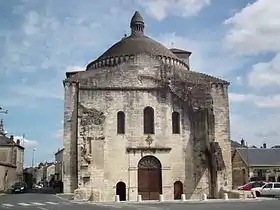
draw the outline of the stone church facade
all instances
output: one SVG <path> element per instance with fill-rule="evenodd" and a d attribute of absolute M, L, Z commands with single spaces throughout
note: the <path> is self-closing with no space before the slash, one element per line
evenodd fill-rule
<path fill-rule="evenodd" d="M 121 200 L 137 200 L 137 195 L 142 195 L 142 200 L 158 200 L 161 193 L 166 200 L 180 199 L 182 193 L 188 198 L 199 198 L 203 193 L 211 197 L 218 197 L 222 188 L 230 189 L 232 185 L 231 174 L 231 151 L 229 139 L 229 127 L 228 82 L 217 78 L 190 70 L 189 63 L 190 52 L 177 49 L 168 49 L 161 44 L 144 35 L 144 22 L 139 12 L 135 12 L 130 24 L 132 35 L 124 37 L 93 62 L 89 63 L 85 71 L 77 72 L 67 72 L 64 82 L 65 94 L 64 119 L 64 178 L 64 193 L 75 193 L 75 197 L 97 201 L 113 201 L 118 194 Z"/>

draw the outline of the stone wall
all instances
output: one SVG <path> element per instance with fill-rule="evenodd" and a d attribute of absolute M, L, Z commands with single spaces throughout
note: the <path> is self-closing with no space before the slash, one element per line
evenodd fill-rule
<path fill-rule="evenodd" d="M 64 189 L 64 193 L 73 193 L 75 189 L 77 189 L 77 151 L 77 110 L 78 96 L 77 83 L 73 82 L 69 82 L 65 81 L 64 84 L 65 93 L 64 112 L 64 132 L 63 137 L 64 135 L 63 142 L 64 149 L 63 156 L 64 163 L 63 170 L 64 172 L 63 177 Z"/>
<path fill-rule="evenodd" d="M 16 155 L 17 153 L 16 158 L 16 167 L 17 165 L 16 173 L 19 181 L 23 181 L 23 172 L 24 156 L 24 149 L 19 147 L 16 147 L 15 149 Z"/>
<path fill-rule="evenodd" d="M 63 154 L 64 149 L 62 149 L 58 151 L 55 155 L 55 168 L 56 180 L 62 181 L 63 175 Z"/>
<path fill-rule="evenodd" d="M 12 163 L 13 159 L 13 152 L 12 147 L 8 146 L 3 146 L 5 147 L 0 147 L 0 161 L 4 162 L 5 163 Z"/>
<path fill-rule="evenodd" d="M 211 94 L 213 98 L 213 109 L 215 128 L 215 132 L 214 141 L 219 142 L 221 148 L 224 161 L 226 169 L 218 172 L 218 188 L 219 192 L 222 188 L 232 189 L 232 171 L 231 152 L 230 133 L 229 112 L 228 89 L 227 85 L 212 85 L 212 89 Z"/>
<path fill-rule="evenodd" d="M 115 186 L 121 180 L 127 185 L 127 199 L 136 200 L 137 192 L 137 164 L 143 155 L 153 155 L 161 161 L 163 177 L 163 194 L 166 199 L 173 199 L 173 183 L 180 180 L 184 186 L 184 193 L 190 198 L 198 198 L 204 193 L 209 194 L 209 166 L 202 162 L 206 145 L 201 141 L 207 141 L 206 134 L 213 140 L 220 143 L 223 158 L 226 168 L 218 173 L 218 189 L 225 187 L 231 188 L 232 183 L 231 176 L 231 154 L 229 138 L 229 122 L 227 85 L 220 85 L 212 86 L 211 93 L 213 100 L 213 110 L 215 126 L 213 126 L 213 134 L 207 134 L 206 127 L 197 127 L 196 136 L 201 140 L 196 143 L 190 121 L 191 112 L 167 89 L 163 88 L 162 84 L 168 81 L 168 77 L 172 75 L 174 68 L 167 70 L 162 68 L 162 63 L 148 56 L 140 55 L 124 64 L 109 69 L 96 69 L 92 71 L 80 72 L 65 80 L 65 84 L 64 155 L 65 170 L 64 179 L 64 192 L 73 192 L 76 186 L 86 190 L 86 196 L 96 201 L 112 201 L 116 192 Z M 156 148 L 165 148 L 165 151 L 153 153 L 136 151 L 132 153 L 126 152 L 127 148 L 134 148 L 147 146 L 145 140 L 148 136 L 143 133 L 143 111 L 146 106 L 150 106 L 154 109 L 155 117 L 155 134 L 150 136 L 153 140 L 150 146 Z M 117 111 L 124 111 L 126 119 L 126 131 L 124 135 L 117 135 Z M 181 134 L 172 134 L 172 111 L 179 111 L 181 119 Z M 186 69 L 179 69 L 182 75 Z M 168 152 L 167 148 L 172 148 Z"/>
<path fill-rule="evenodd" d="M 0 162 L 0 191 L 4 191 L 11 188 L 11 187 L 17 180 L 16 173 L 16 169 L 15 165 L 7 164 Z"/>
<path fill-rule="evenodd" d="M 128 198 L 131 200 L 136 200 L 137 194 L 137 165 L 139 161 L 144 154 L 138 152 L 130 154 L 126 153 L 126 148 L 144 147 L 149 145 L 145 142 L 147 135 L 143 134 L 143 111 L 146 106 L 150 106 L 154 108 L 155 114 L 155 135 L 151 135 L 153 141 L 150 147 L 165 148 L 172 148 L 170 152 L 163 152 L 158 154 L 146 153 L 158 157 L 162 164 L 163 170 L 163 192 L 166 199 L 173 199 L 173 183 L 179 180 L 184 183 L 185 177 L 185 165 L 184 156 L 189 135 L 188 129 L 182 130 L 182 134 L 172 134 L 172 130 L 171 117 L 173 109 L 182 113 L 178 107 L 169 106 L 168 103 L 159 103 L 158 100 L 157 92 L 129 91 L 82 91 L 80 94 L 80 103 L 88 109 L 95 109 L 103 113 L 106 117 L 103 127 L 102 135 L 105 137 L 98 139 L 98 134 L 101 131 L 92 127 L 86 129 L 86 136 L 91 138 L 92 155 L 92 159 L 89 170 L 91 175 L 91 185 L 94 189 L 94 193 L 97 197 L 96 200 L 113 200 L 115 193 L 115 186 L 120 180 L 127 184 Z M 117 111 L 124 111 L 126 115 L 126 133 L 123 135 L 117 135 Z M 79 134 L 84 126 L 79 125 Z M 80 180 L 82 187 L 86 187 L 82 180 Z M 81 171 L 81 176 L 84 176 L 83 171 Z M 168 94 L 169 102 L 171 96 Z"/>

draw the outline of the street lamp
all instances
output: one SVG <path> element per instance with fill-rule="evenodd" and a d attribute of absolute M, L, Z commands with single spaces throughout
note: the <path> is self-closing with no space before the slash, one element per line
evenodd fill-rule
<path fill-rule="evenodd" d="M 35 154 L 36 148 L 33 148 L 32 155 L 32 169 L 34 167 L 35 161 Z"/>
<path fill-rule="evenodd" d="M 35 176 L 34 178 L 35 174 L 34 166 L 35 158 L 35 154 L 36 148 L 33 148 L 32 153 L 32 187 L 33 187 L 35 180 Z"/>

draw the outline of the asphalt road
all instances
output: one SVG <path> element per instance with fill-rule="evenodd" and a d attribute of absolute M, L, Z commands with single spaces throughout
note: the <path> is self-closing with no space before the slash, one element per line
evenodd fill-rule
<path fill-rule="evenodd" d="M 237 210 L 235 209 L 244 210 L 261 210 L 265 209 L 270 210 L 279 210 L 280 206 L 280 200 L 269 200 L 263 201 L 259 200 L 253 201 L 235 201 L 219 202 L 207 201 L 203 203 L 186 203 L 188 202 L 180 203 L 139 203 L 83 203 L 75 202 L 60 198 L 55 195 L 49 194 L 43 194 L 28 193 L 24 194 L 20 194 L 4 195 L 0 196 L 0 210 L 29 210 L 33 209 L 48 210 L 61 210 L 65 209 L 70 210 L 102 210 L 106 209 L 109 210 L 118 209 L 135 210 L 139 209 L 148 210 L 184 210 L 188 209 L 193 210 L 210 210 L 214 209 L 219 208 L 219 210 Z"/>

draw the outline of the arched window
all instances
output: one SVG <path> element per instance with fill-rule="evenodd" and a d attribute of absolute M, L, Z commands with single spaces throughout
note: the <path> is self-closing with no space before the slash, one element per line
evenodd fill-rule
<path fill-rule="evenodd" d="M 144 134 L 154 134 L 154 111 L 152 107 L 146 107 L 144 110 Z"/>
<path fill-rule="evenodd" d="M 172 133 L 175 134 L 179 134 L 180 132 L 180 117 L 179 113 L 174 111 L 172 114 Z"/>
<path fill-rule="evenodd" d="M 117 114 L 117 133 L 120 134 L 124 134 L 125 132 L 125 113 L 123 111 L 119 111 Z"/>

